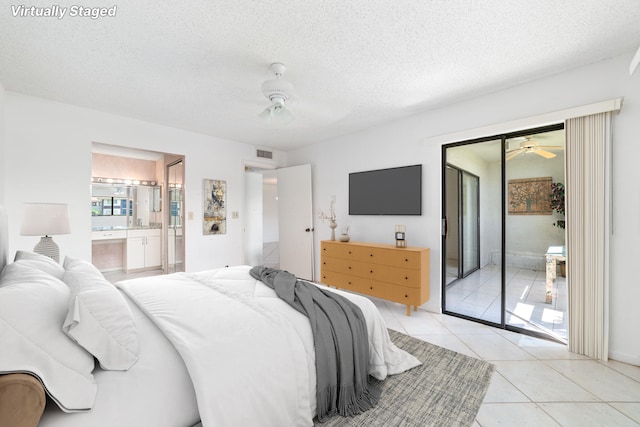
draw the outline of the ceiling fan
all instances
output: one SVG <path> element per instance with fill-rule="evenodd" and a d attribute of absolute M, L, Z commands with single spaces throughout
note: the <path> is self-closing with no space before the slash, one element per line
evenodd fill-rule
<path fill-rule="evenodd" d="M 564 149 L 560 146 L 540 146 L 537 141 L 531 139 L 531 137 L 526 137 L 525 141 L 521 142 L 519 147 L 514 149 L 507 150 L 506 153 L 507 157 L 506 158 L 507 161 L 522 153 L 534 153 L 547 159 L 550 159 L 556 157 L 556 154 L 546 150 L 553 149 Z"/>
<path fill-rule="evenodd" d="M 276 62 L 271 64 L 270 69 L 275 75 L 275 79 L 268 80 L 262 83 L 262 91 L 265 97 L 271 101 L 271 105 L 264 110 L 259 116 L 269 124 L 285 125 L 296 119 L 287 107 L 287 102 L 291 102 L 292 97 L 295 95 L 293 85 L 282 77 L 286 69 L 286 65 Z"/>

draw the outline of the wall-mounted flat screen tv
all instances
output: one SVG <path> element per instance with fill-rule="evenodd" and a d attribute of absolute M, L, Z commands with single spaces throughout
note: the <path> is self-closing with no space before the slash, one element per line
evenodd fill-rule
<path fill-rule="evenodd" d="M 349 174 L 349 215 L 421 215 L 422 201 L 422 164 L 409 166 L 352 173 Z"/>

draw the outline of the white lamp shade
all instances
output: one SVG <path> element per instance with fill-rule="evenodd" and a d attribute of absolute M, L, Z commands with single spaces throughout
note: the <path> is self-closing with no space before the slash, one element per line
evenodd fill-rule
<path fill-rule="evenodd" d="M 70 234 L 70 228 L 68 210 L 67 204 L 47 203 L 25 203 L 24 210 L 21 226 L 21 230 L 20 234 L 24 236 L 46 236 L 66 234 Z"/>

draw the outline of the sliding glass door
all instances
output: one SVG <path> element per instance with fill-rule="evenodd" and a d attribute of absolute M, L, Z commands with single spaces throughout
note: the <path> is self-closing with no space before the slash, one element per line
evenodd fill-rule
<path fill-rule="evenodd" d="M 563 265 L 566 261 L 563 200 L 557 199 L 564 180 L 564 131 L 562 124 L 458 143 L 443 146 L 442 204 L 443 218 L 442 234 L 443 278 L 442 306 L 443 312 L 504 328 L 517 330 L 562 341 L 566 336 L 566 278 L 562 277 Z"/>

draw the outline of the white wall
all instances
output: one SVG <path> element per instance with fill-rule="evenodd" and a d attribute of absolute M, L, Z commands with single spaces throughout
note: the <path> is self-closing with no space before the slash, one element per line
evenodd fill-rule
<path fill-rule="evenodd" d="M 185 191 L 186 213 L 193 213 L 193 221 L 185 217 L 186 255 L 185 266 L 188 272 L 242 263 L 242 243 L 241 220 L 231 218 L 231 212 L 242 210 L 244 160 L 256 160 L 255 147 L 195 133 L 6 91 L 6 140 L 4 146 L 6 158 L 5 202 L 10 220 L 9 243 L 10 254 L 19 249 L 31 250 L 37 242 L 37 238 L 20 236 L 19 231 L 23 202 L 60 202 L 69 204 L 72 234 L 53 237 L 60 247 L 61 257 L 68 255 L 91 259 L 91 226 L 90 203 L 91 153 L 92 142 L 97 142 L 162 152 L 181 154 L 185 156 Z M 227 235 L 203 235 L 201 223 L 203 212 L 202 191 L 204 179 L 227 180 Z M 283 162 L 284 154 L 275 152 L 276 162 Z"/>
<path fill-rule="evenodd" d="M 0 83 L 0 205 L 4 205 L 5 201 L 5 156 L 5 101 L 5 92 L 4 87 Z"/>
<path fill-rule="evenodd" d="M 393 242 L 393 223 L 407 223 L 408 245 L 431 247 L 431 298 L 424 307 L 432 311 L 440 311 L 441 262 L 440 258 L 441 142 L 426 143 L 428 138 L 501 123 L 624 96 L 624 106 L 613 122 L 614 143 L 613 176 L 615 191 L 613 202 L 614 233 L 611 237 L 610 311 L 610 357 L 640 365 L 640 342 L 637 338 L 636 325 L 640 324 L 640 311 L 636 308 L 640 297 L 640 288 L 637 284 L 637 248 L 640 241 L 640 194 L 636 183 L 640 181 L 640 142 L 640 72 L 630 78 L 628 74 L 630 54 L 477 98 L 426 112 L 373 129 L 352 134 L 288 153 L 289 165 L 313 163 L 314 205 L 327 210 L 331 193 L 337 196 L 336 208 L 339 226 L 350 222 L 352 239 L 388 243 Z M 347 176 L 349 172 L 413 164 L 423 163 L 423 215 L 419 217 L 348 217 L 347 212 Z M 326 224 L 316 223 L 315 244 L 319 249 L 319 240 L 328 238 L 329 230 Z"/>

